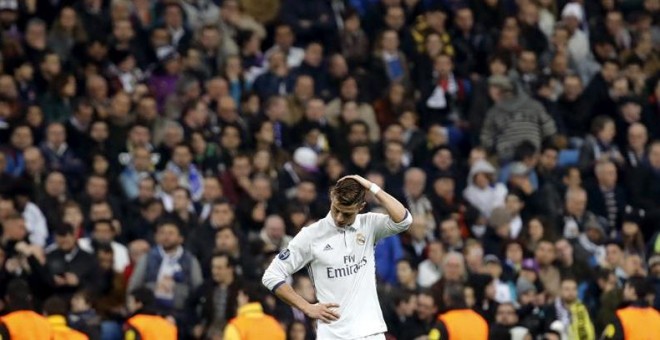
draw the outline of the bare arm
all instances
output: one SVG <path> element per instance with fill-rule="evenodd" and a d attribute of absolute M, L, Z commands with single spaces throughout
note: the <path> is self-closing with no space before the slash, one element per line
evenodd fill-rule
<path fill-rule="evenodd" d="M 407 211 L 403 204 L 396 199 L 384 190 L 380 190 L 375 196 L 378 200 L 381 205 L 385 209 L 392 220 L 397 223 L 402 222 L 406 217 Z"/>

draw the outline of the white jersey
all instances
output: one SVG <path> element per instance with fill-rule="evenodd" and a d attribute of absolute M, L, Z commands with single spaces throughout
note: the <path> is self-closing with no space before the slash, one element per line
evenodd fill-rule
<path fill-rule="evenodd" d="M 381 239 L 407 230 L 412 222 L 412 217 L 408 211 L 403 221 L 396 223 L 390 219 L 388 215 L 374 213 L 358 214 L 353 225 L 342 228 L 336 226 L 330 214 L 313 224 L 302 229 L 270 265 L 263 276 L 263 284 L 272 291 L 284 283 L 288 276 L 306 266 L 316 289 L 317 300 L 321 303 L 339 303 L 338 312 L 341 318 L 328 324 L 318 321 L 317 339 L 355 339 L 386 332 L 387 328 L 382 315 L 376 289 L 374 246 Z"/>

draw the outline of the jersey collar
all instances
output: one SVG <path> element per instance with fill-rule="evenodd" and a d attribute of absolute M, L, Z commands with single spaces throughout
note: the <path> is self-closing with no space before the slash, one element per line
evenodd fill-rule
<path fill-rule="evenodd" d="M 333 218 L 332 217 L 330 211 L 326 216 L 327 223 L 334 229 L 338 231 L 339 232 L 351 231 L 355 231 L 357 230 L 354 226 L 357 221 L 357 217 L 356 219 L 352 225 L 344 227 L 338 227 L 335 223 Z"/>

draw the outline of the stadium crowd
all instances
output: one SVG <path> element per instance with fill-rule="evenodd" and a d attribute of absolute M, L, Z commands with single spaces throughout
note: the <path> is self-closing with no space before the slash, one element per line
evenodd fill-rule
<path fill-rule="evenodd" d="M 19 300 L 94 339 L 121 339 L 128 319 L 138 310 L 164 314 L 177 323 L 180 339 L 223 339 L 233 339 L 238 334 L 229 321 L 248 312 L 270 314 L 280 322 L 289 339 L 314 339 L 314 323 L 305 314 L 254 288 L 267 266 L 301 228 L 328 214 L 328 189 L 345 174 L 361 174 L 403 202 L 415 218 L 408 232 L 384 240 L 375 247 L 378 289 L 390 339 L 433 339 L 436 318 L 451 306 L 442 296 L 446 287 L 461 284 L 464 305 L 477 311 L 489 324 L 492 339 L 577 339 L 616 338 L 628 324 L 616 309 L 629 304 L 660 308 L 660 227 L 660 1 L 654 0 L 47 0 L 0 0 L 0 268 L 0 310 L 8 314 Z M 316 301 L 312 280 L 303 271 L 291 278 L 294 289 L 309 302 Z M 371 195 L 366 210 L 380 211 Z"/>

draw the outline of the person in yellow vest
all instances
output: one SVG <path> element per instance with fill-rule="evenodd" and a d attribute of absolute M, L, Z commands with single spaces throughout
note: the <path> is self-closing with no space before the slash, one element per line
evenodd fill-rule
<path fill-rule="evenodd" d="M 52 340 L 87 340 L 90 338 L 85 334 L 69 327 L 68 328 L 66 315 L 68 314 L 66 301 L 58 297 L 54 296 L 45 301 L 42 308 L 44 317 L 45 316 L 52 327 L 53 335 Z"/>
<path fill-rule="evenodd" d="M 236 317 L 230 320 L 224 331 L 224 340 L 259 340 L 263 339 L 276 340 L 284 340 L 286 336 L 282 325 L 273 317 L 264 313 L 260 302 L 263 295 L 259 286 L 250 283 L 246 283 L 240 288 L 237 297 L 238 312 Z"/>
<path fill-rule="evenodd" d="M 32 310 L 32 304 L 33 298 L 28 284 L 23 280 L 18 279 L 10 282 L 7 287 L 7 293 L 5 297 L 5 301 L 8 307 L 11 312 L 0 318 L 0 340 L 36 340 L 51 339 L 53 335 L 51 326 L 46 318 L 37 313 Z"/>
<path fill-rule="evenodd" d="M 653 289 L 644 277 L 634 276 L 629 278 L 625 285 L 623 294 L 624 302 L 627 306 L 616 311 L 616 317 L 615 321 L 607 325 L 604 330 L 601 339 L 608 340 L 648 340 L 660 338 L 660 313 L 650 305 L 646 298 L 653 293 Z"/>
<path fill-rule="evenodd" d="M 149 289 L 145 287 L 134 289 L 129 295 L 127 303 L 127 308 L 132 316 L 127 320 L 125 325 L 124 340 L 177 340 L 177 328 L 175 322 L 167 319 L 157 314 L 154 308 L 155 300 L 154 293 Z"/>
<path fill-rule="evenodd" d="M 443 295 L 443 300 L 449 311 L 439 315 L 435 326 L 430 332 L 428 336 L 428 340 L 443 340 L 447 339 L 454 340 L 460 339 L 463 340 L 487 340 L 489 336 L 489 327 L 487 322 L 483 317 L 473 310 L 467 307 L 464 296 L 464 289 L 462 285 L 456 284 L 450 284 L 445 287 Z"/>

